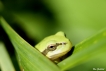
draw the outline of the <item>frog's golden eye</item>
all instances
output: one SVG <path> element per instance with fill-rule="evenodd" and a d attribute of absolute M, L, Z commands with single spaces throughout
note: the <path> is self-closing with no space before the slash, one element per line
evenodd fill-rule
<path fill-rule="evenodd" d="M 47 55 L 47 54 L 49 51 L 53 51 L 56 50 L 57 46 L 56 44 L 50 44 L 52 45 L 48 45 L 48 46 L 42 53 L 42 54 Z"/>
<path fill-rule="evenodd" d="M 52 44 L 50 45 L 46 48 L 50 51 L 52 51 L 56 50 L 57 46 L 58 45 Z"/>

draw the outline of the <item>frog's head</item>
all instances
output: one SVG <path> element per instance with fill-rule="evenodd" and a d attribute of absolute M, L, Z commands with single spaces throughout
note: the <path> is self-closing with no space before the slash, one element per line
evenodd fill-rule
<path fill-rule="evenodd" d="M 50 59 L 53 60 L 54 60 L 64 55 L 71 50 L 72 46 L 72 45 L 69 39 L 66 38 L 64 33 L 63 32 L 59 32 L 54 35 L 52 35 L 43 39 L 37 46 L 35 46 L 37 49 Z"/>

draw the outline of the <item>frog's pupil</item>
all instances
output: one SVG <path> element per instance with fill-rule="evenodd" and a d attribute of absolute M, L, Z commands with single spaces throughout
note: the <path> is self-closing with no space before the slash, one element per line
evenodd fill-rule
<path fill-rule="evenodd" d="M 55 46 L 50 46 L 50 48 L 53 48 Z"/>

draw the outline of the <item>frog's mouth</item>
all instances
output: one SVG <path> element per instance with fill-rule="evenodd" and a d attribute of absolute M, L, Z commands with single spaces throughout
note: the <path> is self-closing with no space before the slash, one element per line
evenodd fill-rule
<path fill-rule="evenodd" d="M 60 58 L 66 54 L 68 52 L 62 52 L 61 54 L 57 54 L 50 56 L 49 57 L 50 60 L 54 60 Z"/>
<path fill-rule="evenodd" d="M 42 54 L 46 56 L 49 51 L 55 51 L 56 50 L 58 46 L 62 45 L 66 45 L 68 43 L 64 42 L 59 42 L 61 43 L 52 44 L 47 47 L 42 53 Z"/>

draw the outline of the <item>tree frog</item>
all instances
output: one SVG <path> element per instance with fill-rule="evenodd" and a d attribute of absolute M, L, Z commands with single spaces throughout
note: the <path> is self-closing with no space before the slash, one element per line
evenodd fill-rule
<path fill-rule="evenodd" d="M 54 35 L 49 36 L 45 38 L 39 43 L 36 45 L 35 44 L 35 48 L 36 48 L 44 55 L 51 60 L 55 62 L 56 62 L 56 59 L 58 63 L 59 62 L 61 61 L 58 61 L 59 59 L 70 51 L 72 47 L 72 44 L 68 38 L 67 39 L 64 33 L 65 32 L 60 31 L 58 32 Z"/>

